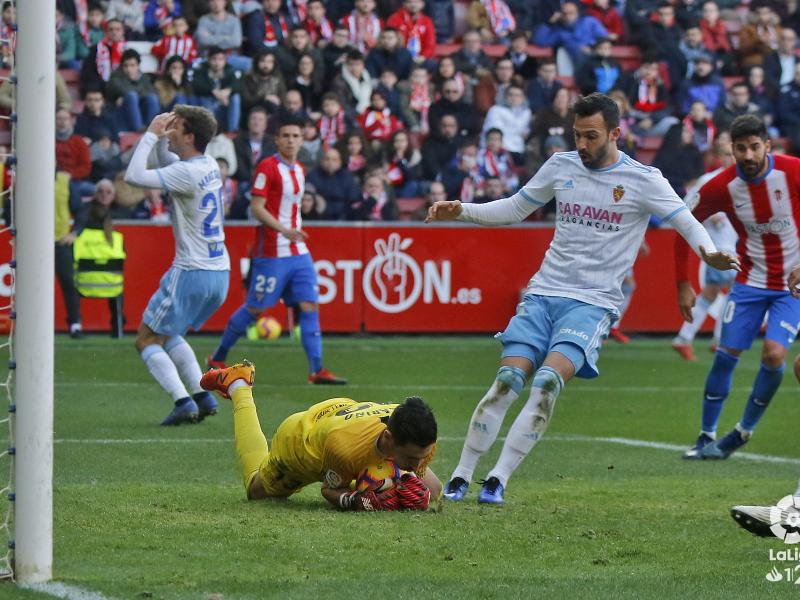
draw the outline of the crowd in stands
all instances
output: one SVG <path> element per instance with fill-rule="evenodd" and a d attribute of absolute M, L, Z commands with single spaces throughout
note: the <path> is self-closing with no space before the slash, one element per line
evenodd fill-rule
<path fill-rule="evenodd" d="M 215 112 L 221 131 L 208 148 L 225 177 L 224 197 L 227 219 L 247 219 L 252 174 L 258 162 L 275 151 L 273 138 L 278 122 L 289 116 L 303 119 L 305 141 L 300 157 L 308 176 L 302 211 L 307 220 L 385 220 L 422 217 L 426 201 L 446 198 L 481 203 L 513 193 L 552 153 L 573 149 L 570 106 L 576 95 L 600 91 L 616 99 L 622 114 L 620 148 L 638 160 L 659 167 L 679 194 L 704 171 L 717 167 L 718 147 L 734 117 L 748 112 L 765 117 L 779 152 L 800 149 L 800 62 L 797 57 L 798 1 L 762 0 L 241 0 L 57 0 L 58 169 L 70 173 L 75 194 L 91 198 L 93 183 L 108 179 L 116 185 L 115 217 L 165 219 L 170 208 L 159 192 L 130 189 L 121 176 L 137 138 L 153 116 L 180 103 L 198 104 Z M 10 2 L 3 3 L 0 38 L 9 40 L 15 17 Z M 7 83 L 0 87 L 0 110 L 10 110 L 11 92 Z M 0 61 L 8 63 L 11 48 L 0 43 Z M 549 214 L 538 210 L 534 217 L 545 220 Z"/>

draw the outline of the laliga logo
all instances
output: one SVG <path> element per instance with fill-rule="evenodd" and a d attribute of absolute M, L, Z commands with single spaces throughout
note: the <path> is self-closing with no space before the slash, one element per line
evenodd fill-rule
<path fill-rule="evenodd" d="M 409 248 L 414 241 L 410 237 L 402 241 L 399 233 L 391 233 L 386 241 L 380 239 L 376 240 L 374 246 L 377 255 L 368 262 L 363 275 L 363 291 L 369 302 L 377 309 L 386 313 L 398 313 L 407 309 L 417 301 L 422 290 L 422 273 L 415 259 L 403 251 Z"/>
<path fill-rule="evenodd" d="M 770 529 L 775 536 L 781 539 L 787 544 L 795 544 L 800 542 L 800 515 L 799 508 L 795 503 L 795 497 L 788 495 L 783 498 L 774 506 L 770 507 Z"/>

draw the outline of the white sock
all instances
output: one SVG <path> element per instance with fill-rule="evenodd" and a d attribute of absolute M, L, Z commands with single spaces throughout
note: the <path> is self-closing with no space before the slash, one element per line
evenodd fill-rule
<path fill-rule="evenodd" d="M 693 341 L 696 335 L 706 318 L 710 304 L 704 297 L 700 296 L 692 310 L 692 323 L 684 322 L 678 334 L 679 337 L 690 343 Z"/>
<path fill-rule="evenodd" d="M 180 336 L 175 336 L 168 339 L 164 347 L 175 366 L 183 382 L 188 385 L 193 395 L 204 391 L 200 385 L 200 381 L 202 377 L 202 372 L 194 352 L 185 339 Z"/>
<path fill-rule="evenodd" d="M 491 446 L 497 437 L 505 415 L 511 405 L 519 394 L 514 388 L 521 390 L 525 381 L 524 376 L 516 375 L 523 378 L 520 386 L 518 378 L 515 385 L 511 386 L 508 380 L 504 381 L 499 380 L 502 376 L 498 372 L 498 377 L 477 406 L 472 416 L 459 463 L 453 472 L 451 478 L 460 477 L 469 482 L 480 458 Z"/>
<path fill-rule="evenodd" d="M 228 394 L 232 396 L 233 392 L 240 388 L 245 386 L 249 387 L 249 384 L 243 379 L 240 378 L 233 381 L 228 387 Z"/>
<path fill-rule="evenodd" d="M 800 480 L 798 483 L 798 486 L 794 494 L 795 497 L 800 497 Z"/>
<path fill-rule="evenodd" d="M 176 401 L 182 398 L 189 396 L 182 382 L 175 365 L 172 361 L 169 356 L 160 345 L 152 344 L 145 347 L 141 352 L 141 356 L 152 376 L 171 397 Z"/>
<path fill-rule="evenodd" d="M 545 432 L 551 418 L 556 400 L 563 386 L 563 381 L 559 374 L 552 368 L 544 366 L 536 374 L 533 379 L 529 399 L 520 412 L 510 429 L 497 463 L 486 478 L 497 477 L 504 486 L 514 471 L 529 453 Z"/>

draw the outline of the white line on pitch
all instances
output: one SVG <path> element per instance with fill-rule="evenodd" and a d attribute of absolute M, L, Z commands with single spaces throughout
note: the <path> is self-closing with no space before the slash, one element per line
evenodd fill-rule
<path fill-rule="evenodd" d="M 600 437 L 564 434 L 544 437 L 542 441 L 596 443 L 603 443 L 676 452 L 682 452 L 687 449 L 687 445 L 682 445 L 617 437 Z M 168 438 L 116 439 L 77 439 L 64 438 L 55 440 L 56 443 L 110 445 L 147 444 L 188 444 L 233 443 L 232 438 L 188 438 L 172 439 Z M 786 457 L 744 452 L 737 452 L 731 456 L 734 458 L 759 462 L 800 465 L 800 458 Z M 462 437 L 439 437 L 440 442 L 464 442 Z M 500 436 L 499 441 L 506 439 Z"/>
<path fill-rule="evenodd" d="M 419 385 L 410 383 L 393 385 L 381 384 L 349 384 L 340 388 L 345 390 L 350 389 L 444 391 L 484 391 L 488 389 L 488 385 L 459 385 L 425 384 Z M 702 393 L 702 383 L 695 386 L 574 386 L 568 391 L 572 393 L 587 392 L 623 392 L 636 393 L 640 392 L 651 393 L 667 393 L 696 391 L 698 395 Z M 157 384 L 149 382 L 106 382 L 90 381 L 76 382 L 56 382 L 55 387 L 103 387 L 114 388 L 129 387 L 136 388 L 141 387 L 156 388 Z M 256 397 L 259 389 L 310 389 L 308 384 L 267 384 L 258 383 L 256 389 Z"/>
<path fill-rule="evenodd" d="M 47 583 L 38 583 L 22 585 L 23 588 L 68 600 L 112 600 L 111 598 L 100 593 L 57 582 L 49 582 Z"/>

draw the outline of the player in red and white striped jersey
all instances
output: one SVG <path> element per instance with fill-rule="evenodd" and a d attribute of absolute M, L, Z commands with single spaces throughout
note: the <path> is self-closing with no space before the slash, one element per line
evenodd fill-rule
<path fill-rule="evenodd" d="M 683 457 L 693 459 L 724 459 L 746 443 L 778 388 L 782 378 L 786 353 L 797 335 L 800 324 L 800 300 L 790 294 L 787 283 L 791 270 L 800 263 L 800 159 L 770 154 L 770 144 L 764 123 L 753 115 L 737 117 L 731 127 L 735 163 L 705 184 L 699 191 L 699 202 L 692 213 L 700 222 L 718 212 L 725 213 L 739 236 L 737 248 L 742 267 L 724 310 L 720 344 L 705 384 L 701 433 L 695 445 Z M 730 391 L 733 374 L 741 352 L 750 348 L 767 313 L 768 318 L 760 368 L 741 419 L 734 429 L 721 439 L 716 440 L 716 427 L 724 402 Z M 678 274 L 678 304 L 685 318 L 690 321 L 695 294 L 688 280 L 688 250 L 679 239 L 676 243 L 676 262 Z"/>
<path fill-rule="evenodd" d="M 298 307 L 301 340 L 309 362 L 309 382 L 313 384 L 345 384 L 346 380 L 339 378 L 322 366 L 322 347 L 318 308 L 318 286 L 315 268 L 305 242 L 308 235 L 303 231 L 300 204 L 304 192 L 305 174 L 302 164 L 296 160 L 303 140 L 301 122 L 287 121 L 280 126 L 276 140 L 278 153 L 262 161 L 256 169 L 252 190 L 251 213 L 262 224 L 257 227 L 250 272 L 250 286 L 245 303 L 230 318 L 217 349 L 207 360 L 210 367 L 223 368 L 229 351 L 251 324 L 262 312 L 282 299 L 287 307 Z"/>

